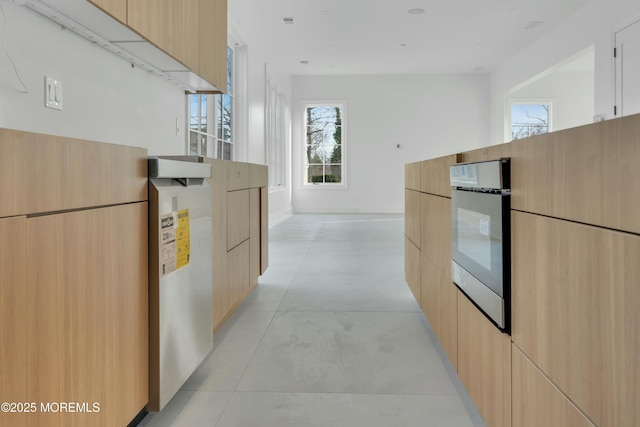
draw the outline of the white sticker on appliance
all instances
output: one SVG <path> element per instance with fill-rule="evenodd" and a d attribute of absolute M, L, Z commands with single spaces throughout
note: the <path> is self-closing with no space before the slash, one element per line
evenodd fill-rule
<path fill-rule="evenodd" d="M 485 219 L 479 219 L 479 233 L 485 236 L 489 236 L 489 220 Z"/>

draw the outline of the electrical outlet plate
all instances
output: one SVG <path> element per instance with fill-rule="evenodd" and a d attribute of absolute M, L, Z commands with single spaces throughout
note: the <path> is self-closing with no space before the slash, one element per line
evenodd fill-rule
<path fill-rule="evenodd" d="M 59 110 L 63 110 L 63 101 L 62 82 L 52 78 L 45 76 L 45 105 L 46 107 Z"/>

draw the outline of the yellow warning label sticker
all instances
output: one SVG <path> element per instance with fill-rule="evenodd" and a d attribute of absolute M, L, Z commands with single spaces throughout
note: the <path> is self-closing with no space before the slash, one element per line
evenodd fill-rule
<path fill-rule="evenodd" d="M 189 214 L 188 209 L 184 209 L 177 212 L 176 244 L 176 270 L 188 264 L 190 256 L 190 246 L 189 223 Z"/>

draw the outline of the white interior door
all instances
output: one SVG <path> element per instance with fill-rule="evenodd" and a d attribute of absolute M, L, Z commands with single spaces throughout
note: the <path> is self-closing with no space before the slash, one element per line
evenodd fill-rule
<path fill-rule="evenodd" d="M 614 37 L 616 50 L 615 66 L 616 72 L 616 116 L 623 116 L 640 113 L 640 21 L 638 21 L 615 33 Z"/>

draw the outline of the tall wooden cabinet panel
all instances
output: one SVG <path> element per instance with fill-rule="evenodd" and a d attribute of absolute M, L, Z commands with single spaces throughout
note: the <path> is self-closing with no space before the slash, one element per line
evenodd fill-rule
<path fill-rule="evenodd" d="M 562 426 L 567 427 L 596 427 L 593 423 L 581 413 L 577 407 L 565 396 L 561 392 L 514 344 L 512 350 L 512 427 Z"/>
<path fill-rule="evenodd" d="M 434 265 L 442 269 L 451 271 L 451 254 L 452 250 L 451 235 L 451 199 L 444 197 L 427 194 L 421 194 L 421 213 L 422 223 L 420 229 L 421 230 L 420 243 L 421 250 Z"/>
<path fill-rule="evenodd" d="M 268 237 L 269 231 L 269 219 L 268 196 L 268 190 L 265 183 L 265 186 L 260 188 L 260 207 L 261 225 L 260 234 L 261 256 L 260 274 L 263 274 L 267 269 L 269 261 L 269 241 Z"/>
<path fill-rule="evenodd" d="M 27 273 L 28 297 L 31 304 L 28 322 L 29 352 L 29 399 L 38 402 L 97 402 L 100 406 L 100 424 L 105 425 L 125 425 L 146 405 L 148 397 L 147 382 L 148 369 L 147 341 L 147 203 L 139 203 L 31 218 L 27 222 L 27 252 L 33 267 Z M 63 426 L 96 426 L 96 415 L 92 413 L 39 413 L 33 415 L 34 425 Z"/>
<path fill-rule="evenodd" d="M 420 304 L 435 333 L 453 365 L 457 364 L 458 343 L 457 334 L 457 298 L 456 291 L 451 278 L 451 210 L 449 198 L 421 193 L 421 262 L 420 266 L 421 276 Z"/>
<path fill-rule="evenodd" d="M 91 3 L 95 5 L 122 23 L 127 24 L 127 0 L 87 0 Z"/>
<path fill-rule="evenodd" d="M 260 254 L 261 248 L 261 234 L 260 230 L 261 224 L 260 207 L 260 199 L 261 195 L 260 188 L 250 188 L 250 205 L 249 209 L 250 219 L 250 256 L 249 260 L 250 266 L 250 284 L 256 284 L 261 273 L 261 258 Z"/>
<path fill-rule="evenodd" d="M 23 402 L 27 398 L 29 372 L 28 365 L 28 342 L 27 335 L 28 305 L 26 281 L 27 262 L 26 243 L 26 217 L 21 217 L 0 219 L 0 335 L 1 339 L 0 352 L 0 389 L 3 395 L 2 400 L 8 402 Z M 26 427 L 28 419 L 32 414 L 10 413 L 1 413 L 0 418 L 0 426 L 7 427 Z"/>
<path fill-rule="evenodd" d="M 199 75 L 223 92 L 227 93 L 227 0 L 199 0 L 200 6 L 200 20 L 199 24 L 200 44 L 200 66 Z"/>
<path fill-rule="evenodd" d="M 513 342 L 596 424 L 603 427 L 640 425 L 640 311 L 637 306 L 640 299 L 640 264 L 637 259 L 640 249 L 640 240 L 638 236 L 520 212 L 512 211 L 513 267 Z"/>
<path fill-rule="evenodd" d="M 206 162 L 212 165 L 212 177 L 207 180 L 211 188 L 212 194 L 213 240 L 212 254 L 213 254 L 213 319 L 214 331 L 220 326 L 226 317 L 228 310 L 232 305 L 231 290 L 227 280 L 227 275 L 226 271 L 227 265 L 227 177 L 228 179 L 227 166 L 229 162 L 222 160 L 206 159 Z"/>
<path fill-rule="evenodd" d="M 200 8 L 200 1 L 168 0 L 128 0 L 128 16 L 127 25 L 158 47 L 197 73 L 200 69 L 200 36 L 199 32 Z"/>
<path fill-rule="evenodd" d="M 114 379 L 114 400 L 117 410 L 116 424 L 132 421 L 130 414 L 134 414 L 146 404 L 149 396 L 148 365 L 149 361 L 148 342 L 148 202 L 143 202 L 110 208 L 111 230 L 119 230 L 111 237 L 110 252 L 113 260 L 109 264 L 110 270 L 108 276 L 111 280 L 109 300 L 113 304 L 108 308 L 109 318 L 114 324 L 114 336 L 111 348 L 113 353 L 113 370 L 119 373 Z"/>
<path fill-rule="evenodd" d="M 511 340 L 509 336 L 500 332 L 462 293 L 458 292 L 458 373 L 461 380 L 487 425 L 493 427 L 506 427 L 511 425 Z"/>

